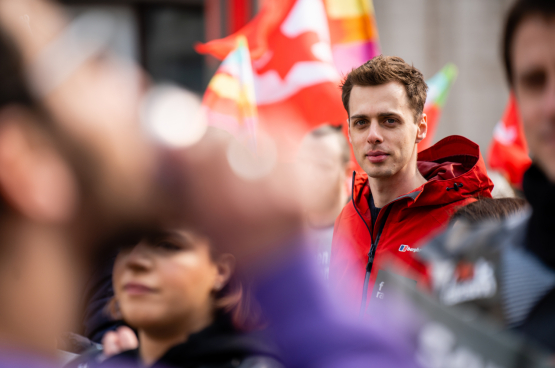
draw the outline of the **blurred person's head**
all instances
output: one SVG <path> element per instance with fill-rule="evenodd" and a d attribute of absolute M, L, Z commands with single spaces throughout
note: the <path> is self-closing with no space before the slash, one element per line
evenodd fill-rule
<path fill-rule="evenodd" d="M 555 46 L 555 2 L 548 0 L 518 0 L 509 12 L 505 27 L 503 49 L 504 62 L 509 83 L 514 90 L 517 99 L 527 141 L 533 160 L 547 176 L 551 182 L 555 182 Z"/>
<path fill-rule="evenodd" d="M 73 256 L 68 228 L 77 207 L 78 195 L 78 179 L 63 149 L 59 133 L 54 129 L 48 116 L 33 98 L 26 85 L 22 62 L 16 49 L 9 38 L 0 30 L 0 127 L 0 296 L 3 300 L 0 310 L 0 339 L 8 344 L 25 345 L 41 351 L 53 351 L 56 345 L 55 337 L 66 329 L 75 314 L 74 303 L 77 277 L 75 260 Z"/>
<path fill-rule="evenodd" d="M 241 330 L 255 327 L 258 316 L 246 291 L 235 272 L 235 258 L 231 254 L 218 252 L 212 246 L 209 239 L 192 231 L 180 229 L 155 232 L 144 237 L 136 244 L 131 244 L 122 247 L 115 261 L 113 273 L 114 301 L 112 311 L 118 314 L 132 327 L 138 330 L 140 339 L 164 340 L 174 338 L 174 343 L 183 342 L 192 333 L 200 331 L 214 322 L 218 315 L 225 315 L 229 317 L 235 328 Z"/>
<path fill-rule="evenodd" d="M 342 84 L 342 102 L 348 114 L 349 128 L 349 135 L 356 159 L 361 167 L 370 177 L 377 178 L 390 177 L 409 167 L 415 170 L 417 155 L 417 144 L 425 138 L 427 130 L 427 118 L 423 111 L 427 93 L 427 86 L 421 72 L 398 57 L 379 55 L 349 73 Z"/>
<path fill-rule="evenodd" d="M 126 172 L 126 164 L 110 149 L 117 146 L 125 150 L 125 138 L 134 139 L 131 134 L 123 138 L 117 126 L 119 115 L 115 114 L 111 120 L 102 115 L 105 111 L 109 116 L 112 110 L 103 108 L 102 98 L 109 98 L 111 104 L 118 107 L 120 101 L 112 96 L 101 96 L 101 90 L 76 69 L 50 95 L 39 98 L 36 90 L 31 87 L 31 74 L 25 48 L 46 34 L 29 32 L 17 33 L 7 23 L 22 21 L 5 10 L 11 6 L 30 5 L 24 1 L 1 3 L 0 56 L 0 203 L 0 294 L 3 301 L 0 311 L 0 341 L 47 352 L 54 352 L 58 336 L 74 327 L 78 317 L 79 287 L 90 260 L 92 245 L 96 245 L 144 214 L 136 210 L 129 210 L 130 199 L 145 206 L 150 202 L 143 196 L 139 202 L 136 188 L 117 188 L 118 183 L 125 187 L 118 172 Z M 115 76 L 99 66 L 87 75 L 97 80 L 112 81 Z M 45 21 L 54 29 L 57 19 L 36 17 L 38 23 Z M 86 89 L 73 88 L 70 81 L 78 81 L 88 85 Z M 94 121 L 94 116 L 101 116 L 107 124 L 103 128 Z M 34 9 L 43 10 L 48 3 L 33 2 Z M 148 183 L 147 177 L 138 175 L 134 178 L 137 183 Z M 98 97 L 94 105 L 81 96 L 89 92 L 88 98 Z M 125 94 L 115 88 L 111 91 L 125 100 Z M 83 108 L 95 110 L 99 113 L 81 114 Z M 68 114 L 63 124 L 57 111 Z M 69 101 L 62 97 L 65 92 L 76 99 Z M 133 214 L 124 219 L 120 214 Z M 78 121 L 79 115 L 87 121 Z M 32 39 L 21 42 L 27 36 Z M 127 132 L 136 128 L 129 126 Z"/>
<path fill-rule="evenodd" d="M 315 217 L 314 221 L 319 222 L 319 214 L 326 215 L 332 211 L 331 225 L 347 200 L 349 191 L 348 180 L 352 172 L 353 166 L 351 160 L 351 153 L 349 145 L 342 131 L 341 126 L 336 127 L 329 125 L 324 125 L 315 129 L 305 136 L 300 147 L 297 158 L 299 165 L 301 180 L 302 199 L 305 209 L 311 217 Z M 321 219 L 329 223 L 331 219 Z"/>
<path fill-rule="evenodd" d="M 484 221 L 493 220 L 500 221 L 511 215 L 515 214 L 524 209 L 526 205 L 526 200 L 519 198 L 479 198 L 478 200 L 465 206 L 459 208 L 450 218 L 450 224 L 455 224 L 456 222 L 461 220 L 473 225 L 478 224 Z"/>

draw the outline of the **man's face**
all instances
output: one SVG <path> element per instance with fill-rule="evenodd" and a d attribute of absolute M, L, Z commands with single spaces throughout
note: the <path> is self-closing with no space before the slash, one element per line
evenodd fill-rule
<path fill-rule="evenodd" d="M 529 18 L 520 25 L 515 34 L 511 58 L 513 62 L 513 83 L 530 152 L 534 160 L 549 178 L 551 182 L 555 182 L 555 46 L 555 19 L 546 20 L 538 16 Z"/>
<path fill-rule="evenodd" d="M 391 82 L 377 86 L 354 86 L 351 92 L 349 104 L 349 133 L 355 156 L 360 166 L 370 177 L 377 178 L 391 177 L 410 166 L 411 162 L 416 163 L 416 144 L 425 137 L 425 124 L 415 124 L 414 110 L 410 107 L 404 86 L 397 82 Z"/>

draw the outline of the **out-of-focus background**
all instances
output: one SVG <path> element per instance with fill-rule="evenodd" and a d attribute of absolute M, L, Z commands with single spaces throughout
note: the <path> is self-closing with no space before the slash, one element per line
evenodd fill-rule
<path fill-rule="evenodd" d="M 423 72 L 426 79 L 430 78 L 448 62 L 453 62 L 458 68 L 459 73 L 444 107 L 434 142 L 452 134 L 459 134 L 467 137 L 479 144 L 483 154 L 487 152 L 494 126 L 500 119 L 508 99 L 508 88 L 504 78 L 500 54 L 500 41 L 503 18 L 512 0 L 373 0 L 382 54 L 397 55 L 412 63 Z M 238 30 L 257 14 L 265 0 L 65 0 L 61 1 L 71 14 L 81 14 L 86 11 L 105 10 L 115 13 L 119 20 L 119 33 L 112 43 L 115 50 L 119 53 L 139 61 L 156 81 L 172 81 L 202 95 L 219 63 L 216 59 L 196 53 L 192 46 L 197 42 L 204 42 L 226 36 Z"/>
<path fill-rule="evenodd" d="M 487 150 L 494 126 L 500 119 L 507 102 L 509 90 L 503 72 L 501 57 L 501 39 L 504 16 L 513 1 L 507 0 L 413 0 L 409 1 L 397 0 L 374 0 L 374 4 L 382 51 L 385 55 L 398 55 L 421 70 L 427 79 L 434 75 L 446 62 L 453 62 L 458 68 L 459 73 L 445 105 L 434 141 L 438 141 L 448 135 L 457 134 L 467 137 L 480 145 L 483 155 Z"/>

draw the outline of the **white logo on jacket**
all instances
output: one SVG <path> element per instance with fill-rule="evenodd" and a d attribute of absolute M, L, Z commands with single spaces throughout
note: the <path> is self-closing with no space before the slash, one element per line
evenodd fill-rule
<path fill-rule="evenodd" d="M 401 252 L 419 252 L 422 250 L 419 248 L 412 248 L 407 245 L 402 244 L 399 248 L 398 250 Z"/>

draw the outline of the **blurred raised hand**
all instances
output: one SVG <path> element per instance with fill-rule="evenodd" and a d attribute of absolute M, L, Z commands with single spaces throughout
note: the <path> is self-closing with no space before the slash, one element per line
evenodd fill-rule
<path fill-rule="evenodd" d="M 132 350 L 138 348 L 139 343 L 138 339 L 136 335 L 132 329 L 126 326 L 121 326 L 116 330 L 107 332 L 104 336 L 102 340 L 103 352 L 104 357 L 107 358 L 128 350 Z"/>

